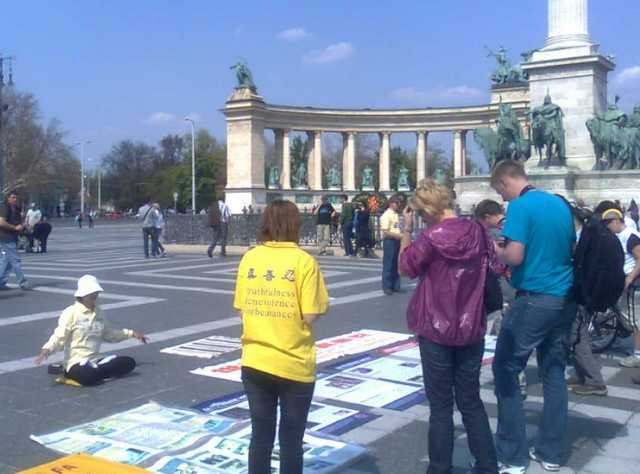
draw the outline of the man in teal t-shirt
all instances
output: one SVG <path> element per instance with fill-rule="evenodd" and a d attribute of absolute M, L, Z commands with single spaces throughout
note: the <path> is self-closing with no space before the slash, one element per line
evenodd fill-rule
<path fill-rule="evenodd" d="M 530 185 L 522 164 L 512 161 L 502 161 L 492 171 L 491 185 L 509 204 L 502 234 L 504 241 L 496 245 L 496 254 L 512 271 L 511 283 L 517 290 L 515 298 L 504 317 L 496 346 L 493 368 L 496 395 L 498 402 L 498 425 L 496 435 L 496 449 L 502 472 L 513 474 L 525 473 L 530 459 L 540 462 L 545 470 L 558 470 L 566 454 L 566 430 L 568 414 L 568 398 L 564 372 L 566 366 L 568 334 L 577 308 L 568 298 L 573 282 L 572 254 L 575 235 L 572 216 L 568 205 L 562 198 L 536 189 Z M 535 348 L 545 396 L 535 446 L 529 450 L 526 432 L 526 425 L 518 379 Z"/>

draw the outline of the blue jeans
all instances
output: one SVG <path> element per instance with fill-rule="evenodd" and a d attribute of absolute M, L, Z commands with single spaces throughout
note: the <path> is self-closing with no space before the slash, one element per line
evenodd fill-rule
<path fill-rule="evenodd" d="M 7 283 L 11 269 L 14 270 L 18 284 L 21 285 L 25 283 L 26 279 L 21 267 L 21 260 L 18 253 L 17 246 L 17 242 L 9 242 L 1 243 L 0 241 L 0 286 L 4 286 Z"/>
<path fill-rule="evenodd" d="M 567 439 L 568 397 L 565 379 L 565 369 L 569 351 L 569 339 L 570 329 L 576 313 L 576 305 L 562 298 L 548 295 L 529 295 L 515 298 L 504 316 L 497 342 L 493 366 L 495 389 L 498 405 L 498 425 L 496 435 L 496 448 L 499 461 L 510 465 L 528 466 L 529 462 L 525 414 L 517 377 L 524 369 L 532 351 L 536 349 L 538 367 L 543 386 L 544 403 L 535 448 L 539 457 L 547 462 L 561 464 L 565 459 Z"/>
<path fill-rule="evenodd" d="M 242 381 L 249 404 L 252 429 L 249 453 L 249 474 L 271 474 L 271 458 L 276 428 L 276 417 L 278 400 L 280 404 L 279 442 L 280 474 L 303 474 L 303 457 L 302 442 L 315 384 L 292 381 L 247 367 L 242 367 Z"/>
<path fill-rule="evenodd" d="M 158 247 L 158 229 L 154 227 L 145 227 L 142 229 L 143 233 L 143 243 L 144 253 L 145 257 L 149 257 L 149 238 L 151 241 L 151 256 L 156 256 L 159 254 Z"/>
<path fill-rule="evenodd" d="M 396 239 L 386 238 L 383 241 L 383 259 L 382 286 L 383 290 L 398 290 L 400 286 L 400 279 L 398 271 L 398 257 L 400 246 L 400 241 Z"/>
<path fill-rule="evenodd" d="M 477 474 L 494 474 L 498 472 L 495 448 L 487 414 L 480 396 L 479 378 L 484 348 L 484 340 L 468 346 L 460 347 L 443 346 L 419 336 L 419 345 L 422 363 L 424 382 L 430 408 L 429 429 L 428 436 L 429 460 L 428 474 L 450 474 L 452 470 L 452 460 L 454 441 L 453 404 L 455 399 L 456 405 L 461 414 L 467 435 L 467 441 L 471 452 L 475 459 L 473 472 Z"/>
<path fill-rule="evenodd" d="M 345 252 L 345 256 L 355 255 L 353 244 L 353 227 L 352 223 L 346 223 L 342 225 L 342 229 L 343 243 Z"/>

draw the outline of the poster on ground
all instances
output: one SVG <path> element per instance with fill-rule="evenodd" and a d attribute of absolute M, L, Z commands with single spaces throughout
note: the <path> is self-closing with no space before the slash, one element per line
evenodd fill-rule
<path fill-rule="evenodd" d="M 217 357 L 221 355 L 241 349 L 241 342 L 239 338 L 235 338 L 215 335 L 208 337 L 169 347 L 163 349 L 159 352 L 163 353 L 202 358 L 208 359 Z"/>
<path fill-rule="evenodd" d="M 340 372 L 345 375 L 355 375 L 363 377 L 405 383 L 422 386 L 423 382 L 422 363 L 418 360 L 407 360 L 399 358 L 387 357 L 382 357 L 378 358 L 371 355 L 364 355 L 352 359 L 348 361 L 341 362 L 328 367 L 330 369 Z"/>
<path fill-rule="evenodd" d="M 143 474 L 149 471 L 132 466 L 129 466 L 101 459 L 85 454 L 75 454 L 35 467 L 21 471 L 17 474 L 45 474 L 64 473 L 85 474 L 108 473 L 131 474 Z"/>
<path fill-rule="evenodd" d="M 420 361 L 421 360 L 419 348 L 417 340 L 413 339 L 414 340 L 405 341 L 386 347 L 378 349 L 375 353 L 382 355 L 389 355 L 401 358 Z M 497 336 L 491 335 L 485 335 L 485 350 L 483 356 L 482 364 L 485 365 L 489 364 L 493 361 L 497 339 Z"/>
<path fill-rule="evenodd" d="M 341 407 L 322 402 L 314 401 L 311 404 L 307 421 L 307 430 L 337 436 L 343 434 L 367 423 L 379 417 L 378 415 L 354 409 Z M 248 402 L 243 391 L 196 404 L 193 408 L 205 412 L 233 419 L 239 422 L 249 422 L 250 414 Z"/>

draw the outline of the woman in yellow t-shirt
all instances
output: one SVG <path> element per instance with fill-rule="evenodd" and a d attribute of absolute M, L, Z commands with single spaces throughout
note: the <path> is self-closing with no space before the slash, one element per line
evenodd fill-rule
<path fill-rule="evenodd" d="M 242 380 L 249 404 L 252 424 L 252 433 L 249 454 L 249 474 L 271 474 L 270 463 L 276 429 L 277 407 L 280 402 L 279 444 L 280 448 L 280 472 L 284 474 L 301 474 L 303 470 L 302 441 L 315 383 L 316 355 L 312 324 L 316 318 L 328 310 L 328 296 L 323 277 L 316 260 L 298 246 L 301 218 L 297 207 L 289 201 L 277 200 L 268 205 L 262 216 L 257 235 L 259 245 L 245 253 L 239 266 L 233 307 L 241 312 L 243 325 Z"/>

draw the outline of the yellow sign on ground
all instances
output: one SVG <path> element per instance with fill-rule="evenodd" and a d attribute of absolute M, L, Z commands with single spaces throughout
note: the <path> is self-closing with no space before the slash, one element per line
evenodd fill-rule
<path fill-rule="evenodd" d="M 85 454 L 75 454 L 58 459 L 58 460 L 19 472 L 18 474 L 141 474 L 150 472 L 140 468 L 112 462 L 98 458 Z"/>

